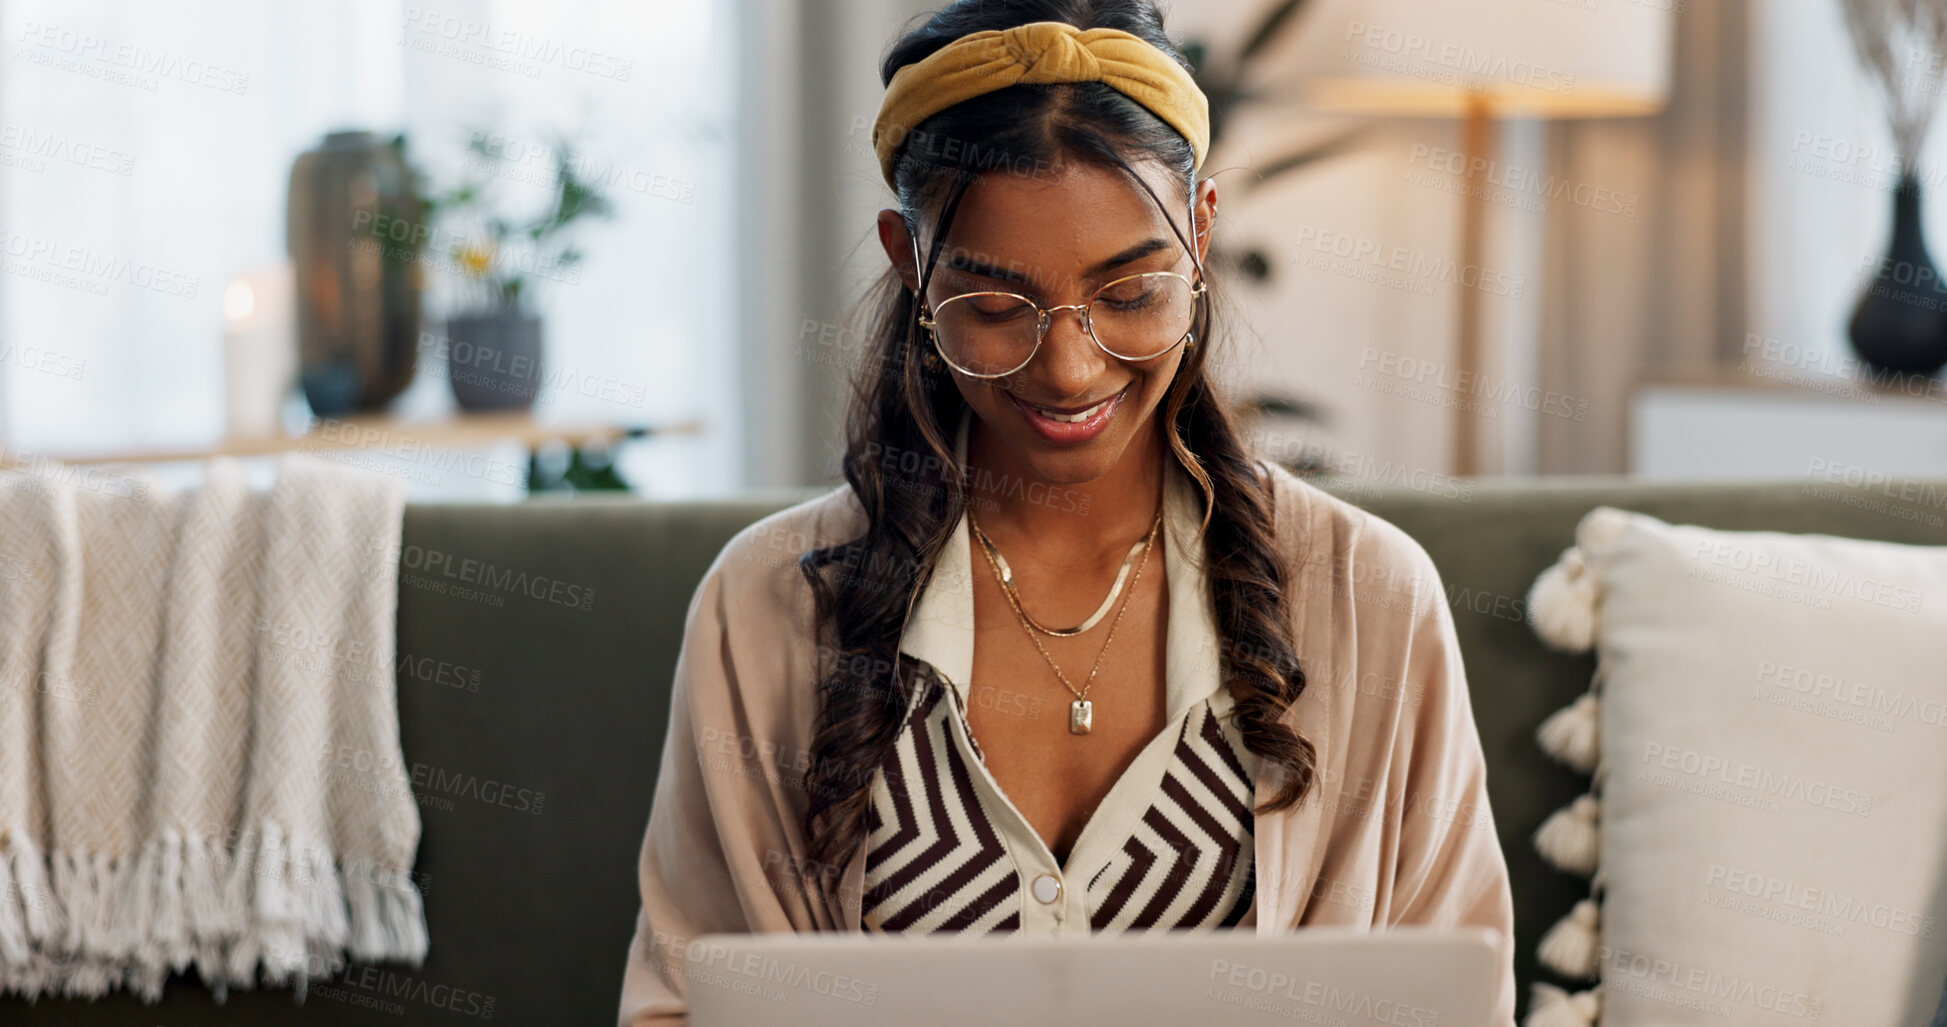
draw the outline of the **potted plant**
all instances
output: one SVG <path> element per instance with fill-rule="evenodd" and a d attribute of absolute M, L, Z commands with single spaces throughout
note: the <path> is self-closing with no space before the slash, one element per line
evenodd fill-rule
<path fill-rule="evenodd" d="M 1213 153 L 1233 136 L 1228 130 L 1237 116 L 1247 111 L 1289 102 L 1263 83 L 1280 69 L 1274 46 L 1301 26 L 1312 3 L 1308 0 L 1268 0 L 1249 24 L 1249 30 L 1234 49 L 1224 50 L 1197 38 L 1186 41 L 1181 50 L 1193 67 L 1193 77 L 1209 101 L 1210 149 Z M 1225 179 L 1245 195 L 1348 151 L 1363 137 L 1363 127 L 1356 125 L 1284 149 L 1252 165 L 1249 173 Z M 1248 243 L 1241 249 L 1214 242 L 1208 263 L 1238 272 L 1255 285 L 1266 285 L 1271 281 L 1274 264 L 1260 245 Z"/>
<path fill-rule="evenodd" d="M 1288 102 L 1265 84 L 1279 71 L 1275 45 L 1299 29 L 1313 4 L 1308 0 L 1265 0 L 1237 47 L 1225 50 L 1193 38 L 1185 43 L 1182 51 L 1193 67 L 1193 76 L 1209 100 L 1211 151 L 1234 137 L 1230 129 L 1239 114 Z M 1329 469 L 1327 450 L 1305 441 L 1313 426 L 1323 427 L 1328 420 L 1325 404 L 1261 389 L 1245 395 L 1241 407 L 1258 449 L 1291 470 L 1302 475 L 1318 475 Z M 1362 138 L 1364 127 L 1358 124 L 1275 152 L 1235 179 L 1241 193 L 1252 193 L 1274 183 L 1284 183 L 1322 162 L 1350 151 Z M 1242 244 L 1214 242 L 1206 264 L 1240 274 L 1244 280 L 1262 288 L 1271 284 L 1275 262 L 1266 255 L 1264 243 L 1247 241 Z"/>
<path fill-rule="evenodd" d="M 578 228 L 588 220 L 612 218 L 613 204 L 580 175 L 574 150 L 564 140 L 551 148 L 553 186 L 546 206 L 527 219 L 503 216 L 492 182 L 500 157 L 486 142 L 495 135 L 474 131 L 468 148 L 477 156 L 468 166 L 484 173 L 447 192 L 434 194 L 430 202 L 436 244 L 444 247 L 446 260 L 458 279 L 455 311 L 446 321 L 446 359 L 449 380 L 458 405 L 464 410 L 524 410 L 532 406 L 542 383 L 543 348 L 541 322 L 531 306 L 536 289 L 543 281 L 577 281 L 583 254 L 571 241 Z"/>

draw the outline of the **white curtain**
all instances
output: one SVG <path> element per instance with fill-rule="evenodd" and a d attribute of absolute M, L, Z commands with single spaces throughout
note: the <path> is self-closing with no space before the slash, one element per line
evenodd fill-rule
<path fill-rule="evenodd" d="M 943 4 L 916 0 L 741 0 L 745 29 L 740 57 L 745 76 L 739 113 L 742 155 L 738 167 L 741 400 L 748 414 L 741 452 L 752 485 L 788 485 L 835 481 L 842 444 L 842 413 L 866 328 L 856 301 L 886 265 L 873 225 L 877 211 L 894 203 L 872 152 L 870 129 L 884 91 L 877 73 L 882 56 L 912 18 Z"/>
<path fill-rule="evenodd" d="M 568 5 L 504 0 L 350 0 L 324 5 L 215 0 L 159 5 L 130 0 L 19 0 L 0 10 L 0 255 L 6 261 L 0 289 L 0 437 L 19 450 L 61 453 L 208 444 L 222 435 L 221 298 L 233 276 L 282 262 L 288 173 L 295 157 L 335 128 L 406 133 L 413 159 L 441 182 L 460 172 L 469 133 L 485 130 L 509 153 L 536 152 L 559 135 L 571 141 L 616 205 L 616 219 L 588 226 L 579 281 L 546 282 L 538 298 L 557 387 L 544 387 L 536 409 L 543 418 L 640 424 L 704 420 L 706 435 L 644 443 L 625 466 L 654 495 L 720 493 L 742 484 L 736 429 L 732 206 L 738 12 L 732 0 L 640 4 L 617 0 Z M 535 163 L 507 162 L 491 180 L 510 214 L 525 217 L 547 201 L 546 155 Z M 411 401 L 424 413 L 447 402 L 442 382 L 421 381 Z M 609 384 L 596 391 L 566 385 L 592 378 Z"/>

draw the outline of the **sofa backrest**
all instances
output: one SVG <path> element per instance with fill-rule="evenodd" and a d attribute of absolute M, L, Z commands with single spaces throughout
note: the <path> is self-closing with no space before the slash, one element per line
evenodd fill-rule
<path fill-rule="evenodd" d="M 314 982 L 302 1007 L 285 990 L 232 994 L 223 1007 L 198 987 L 173 983 L 161 1007 L 145 1007 L 123 992 L 97 1003 L 0 1000 L 0 1021 L 30 1025 L 373 1024 L 494 1021 L 521 1024 L 612 1024 L 638 903 L 634 873 L 666 726 L 670 678 L 692 589 L 731 534 L 803 495 L 794 494 L 727 503 L 668 504 L 626 500 L 541 501 L 512 506 L 413 506 L 407 510 L 401 562 L 398 681 L 401 730 L 424 825 L 418 863 L 431 935 L 429 960 L 418 969 L 355 964 L 335 978 Z M 1546 816 L 1587 788 L 1587 780 L 1549 761 L 1532 742 L 1536 725 L 1587 687 L 1594 661 L 1546 651 L 1523 621 L 1527 587 L 1571 542 L 1575 523 L 1598 504 L 1625 507 L 1672 521 L 1730 529 L 1771 529 L 1947 545 L 1947 485 L 1899 490 L 1818 484 L 1651 486 L 1615 479 L 1557 479 L 1503 484 L 1467 483 L 1439 494 L 1342 484 L 1331 489 L 1391 521 L 1422 542 L 1440 568 L 1466 661 L 1474 710 L 1489 764 L 1490 797 L 1513 879 L 1523 1005 L 1529 980 L 1554 978 L 1534 965 L 1534 943 L 1587 889 L 1587 881 L 1555 870 L 1536 856 L 1528 838 Z"/>

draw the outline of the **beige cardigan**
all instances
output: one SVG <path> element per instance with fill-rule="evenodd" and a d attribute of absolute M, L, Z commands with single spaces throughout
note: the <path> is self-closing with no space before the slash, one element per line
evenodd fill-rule
<path fill-rule="evenodd" d="M 1450 612 L 1437 571 L 1422 547 L 1392 525 L 1273 467 L 1277 512 L 1298 653 L 1309 684 L 1288 716 L 1318 748 L 1319 771 L 1301 808 L 1257 818 L 1255 928 L 1259 933 L 1316 925 L 1482 925 L 1502 932 L 1496 1027 L 1514 1027 L 1513 912 L 1507 869 L 1487 801 L 1484 764 Z M 683 951 L 705 933 L 859 930 L 863 851 L 847 864 L 837 895 L 813 895 L 798 882 L 805 857 L 802 781 L 817 711 L 811 594 L 796 564 L 803 551 L 858 536 L 864 515 L 845 487 L 752 524 L 725 547 L 694 595 L 674 682 L 671 720 L 639 868 L 642 907 L 627 963 L 619 1016 L 620 1027 L 684 1022 Z M 1257 800 L 1268 800 L 1272 786 L 1262 761 Z"/>

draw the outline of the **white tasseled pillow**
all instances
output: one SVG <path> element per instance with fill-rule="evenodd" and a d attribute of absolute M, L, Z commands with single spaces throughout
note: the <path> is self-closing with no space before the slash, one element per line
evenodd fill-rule
<path fill-rule="evenodd" d="M 1536 739 L 1556 759 L 1593 777 L 1592 790 L 1551 816 L 1534 835 L 1536 848 L 1557 867 L 1592 878 L 1591 894 L 1540 939 L 1538 958 L 1566 978 L 1601 979 L 1600 992 L 1537 985 L 1526 1027 L 1612 1027 L 1787 1023 L 1890 1024 L 1927 1022 L 1947 960 L 1947 610 L 1947 549 L 1808 535 L 1718 532 L 1600 507 L 1580 522 L 1575 545 L 1537 579 L 1528 598 L 1529 621 L 1544 642 L 1567 651 L 1597 650 L 1600 664 L 1591 690 L 1541 724 Z"/>

